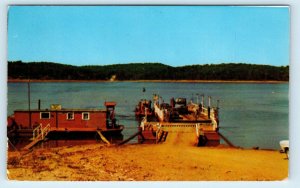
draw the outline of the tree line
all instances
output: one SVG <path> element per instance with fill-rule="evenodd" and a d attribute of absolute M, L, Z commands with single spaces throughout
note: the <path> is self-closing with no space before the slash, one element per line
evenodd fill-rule
<path fill-rule="evenodd" d="M 162 64 L 163 63 L 140 63 L 120 64 L 97 66 L 99 65 L 85 66 L 77 66 L 48 62 L 34 62 L 8 61 L 8 79 L 28 79 L 51 80 L 108 80 L 114 76 L 115 76 L 117 80 L 224 80 L 228 81 L 233 80 L 233 81 L 244 80 L 259 80 L 263 81 L 267 80 L 282 81 L 289 81 L 289 66 L 279 66 L 281 67 L 266 65 L 260 65 L 240 63 L 213 64 L 197 65 L 191 65 L 179 67 L 174 67 Z"/>

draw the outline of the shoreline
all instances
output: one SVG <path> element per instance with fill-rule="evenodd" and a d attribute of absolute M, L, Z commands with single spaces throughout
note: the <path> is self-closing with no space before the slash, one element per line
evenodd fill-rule
<path fill-rule="evenodd" d="M 107 80 L 40 80 L 32 79 L 34 80 L 24 79 L 9 79 L 8 78 L 7 83 L 26 83 L 30 82 L 35 83 L 69 83 L 67 82 L 76 83 L 100 83 L 119 82 L 137 82 L 135 83 L 147 82 L 152 83 L 150 82 L 157 83 L 235 83 L 248 84 L 246 83 L 253 84 L 278 84 L 289 83 L 289 81 L 284 81 L 264 80 L 260 80 L 262 81 L 256 80 L 117 80 L 113 81 Z"/>
<path fill-rule="evenodd" d="M 277 151 L 232 148 L 223 146 L 217 147 L 198 147 L 179 144 L 173 145 L 174 144 L 158 144 L 125 145 L 117 147 L 99 144 L 68 146 L 44 149 L 42 148 L 33 150 L 22 155 L 16 151 L 12 152 L 8 151 L 7 175 L 10 180 L 29 180 L 34 181 L 38 180 L 47 181 L 51 180 L 58 181 L 275 181 L 280 181 L 288 178 L 288 161 L 285 156 Z"/>
<path fill-rule="evenodd" d="M 234 148 L 223 144 L 215 147 L 197 147 L 196 144 L 197 137 L 194 133 L 194 128 L 183 127 L 174 131 L 170 130 L 167 138 L 163 143 L 157 144 L 145 144 L 105 145 L 101 142 L 93 144 L 83 145 L 74 145 L 70 144 L 60 147 L 34 149 L 30 151 L 19 151 L 25 153 L 20 153 L 17 151 L 8 151 L 7 170 L 7 175 L 10 180 L 30 180 L 89 181 L 275 181 L 285 180 L 288 176 L 289 162 L 286 155 L 275 150 L 246 149 L 238 148 Z"/>

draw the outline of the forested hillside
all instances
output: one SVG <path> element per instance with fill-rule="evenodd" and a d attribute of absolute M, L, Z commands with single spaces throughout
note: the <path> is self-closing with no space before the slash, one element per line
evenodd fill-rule
<path fill-rule="evenodd" d="M 120 64 L 100 66 L 92 65 L 94 66 L 76 66 L 45 62 L 34 62 L 26 63 L 19 61 L 12 62 L 8 62 L 8 79 L 30 79 L 53 80 L 108 80 L 114 77 L 118 80 L 260 80 L 289 81 L 289 66 L 284 66 L 280 67 L 265 65 L 258 65 L 237 63 L 202 65 L 194 65 L 179 67 L 174 67 L 158 63 L 142 63 Z"/>

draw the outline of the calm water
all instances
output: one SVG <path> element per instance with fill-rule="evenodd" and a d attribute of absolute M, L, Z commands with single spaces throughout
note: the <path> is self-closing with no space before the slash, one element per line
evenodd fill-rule
<path fill-rule="evenodd" d="M 123 131 L 124 139 L 136 131 L 137 123 L 133 111 L 140 98 L 152 99 L 154 93 L 159 94 L 167 103 L 171 97 L 184 97 L 197 103 L 197 94 L 203 94 L 212 96 L 212 105 L 216 106 L 216 100 L 220 99 L 220 132 L 236 145 L 247 148 L 258 146 L 262 148 L 275 149 L 279 148 L 278 144 L 280 140 L 288 139 L 288 131 L 289 125 L 288 118 L 289 103 L 288 96 L 289 84 L 242 84 L 220 83 L 155 83 L 107 82 L 103 83 L 31 83 L 31 108 L 37 108 L 39 98 L 42 102 L 41 108 L 49 108 L 51 104 L 61 104 L 63 108 L 104 108 L 104 101 L 117 101 L 116 112 L 118 115 L 119 123 L 125 125 L 127 129 Z M 28 109 L 27 83 L 8 83 L 8 114 L 12 114 L 15 109 Z M 144 87 L 146 92 L 141 92 Z"/>

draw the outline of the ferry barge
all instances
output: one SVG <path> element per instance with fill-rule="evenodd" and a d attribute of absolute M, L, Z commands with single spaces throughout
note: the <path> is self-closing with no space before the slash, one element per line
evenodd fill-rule
<path fill-rule="evenodd" d="M 197 146 L 218 146 L 220 143 L 220 136 L 222 136 L 219 132 L 219 101 L 217 101 L 217 107 L 211 107 L 211 96 L 208 97 L 208 105 L 206 108 L 204 105 L 204 94 L 202 97 L 202 101 L 200 104 L 191 102 L 187 104 L 186 98 L 171 99 L 169 104 L 164 102 L 160 102 L 160 98 L 158 95 L 154 95 L 154 110 L 153 110 L 157 120 L 156 122 L 148 122 L 146 116 L 142 121 L 140 126 L 142 130 L 143 135 L 140 136 L 140 139 L 153 140 L 156 142 L 165 141 L 168 133 L 168 131 L 184 127 L 193 128 L 193 134 L 195 134 L 197 138 Z"/>
<path fill-rule="evenodd" d="M 102 133 L 105 135 L 120 135 L 125 126 L 117 124 L 117 120 L 115 117 L 115 110 L 116 102 L 105 102 L 104 105 L 107 109 L 77 109 L 69 108 L 71 109 L 63 108 L 58 104 L 54 104 L 50 106 L 50 109 L 40 109 L 40 104 L 38 109 L 30 110 L 15 110 L 13 115 L 8 117 L 8 137 L 33 137 L 33 139 L 41 137 L 43 138 L 50 133 L 82 133 L 97 132 L 103 136 Z"/>

